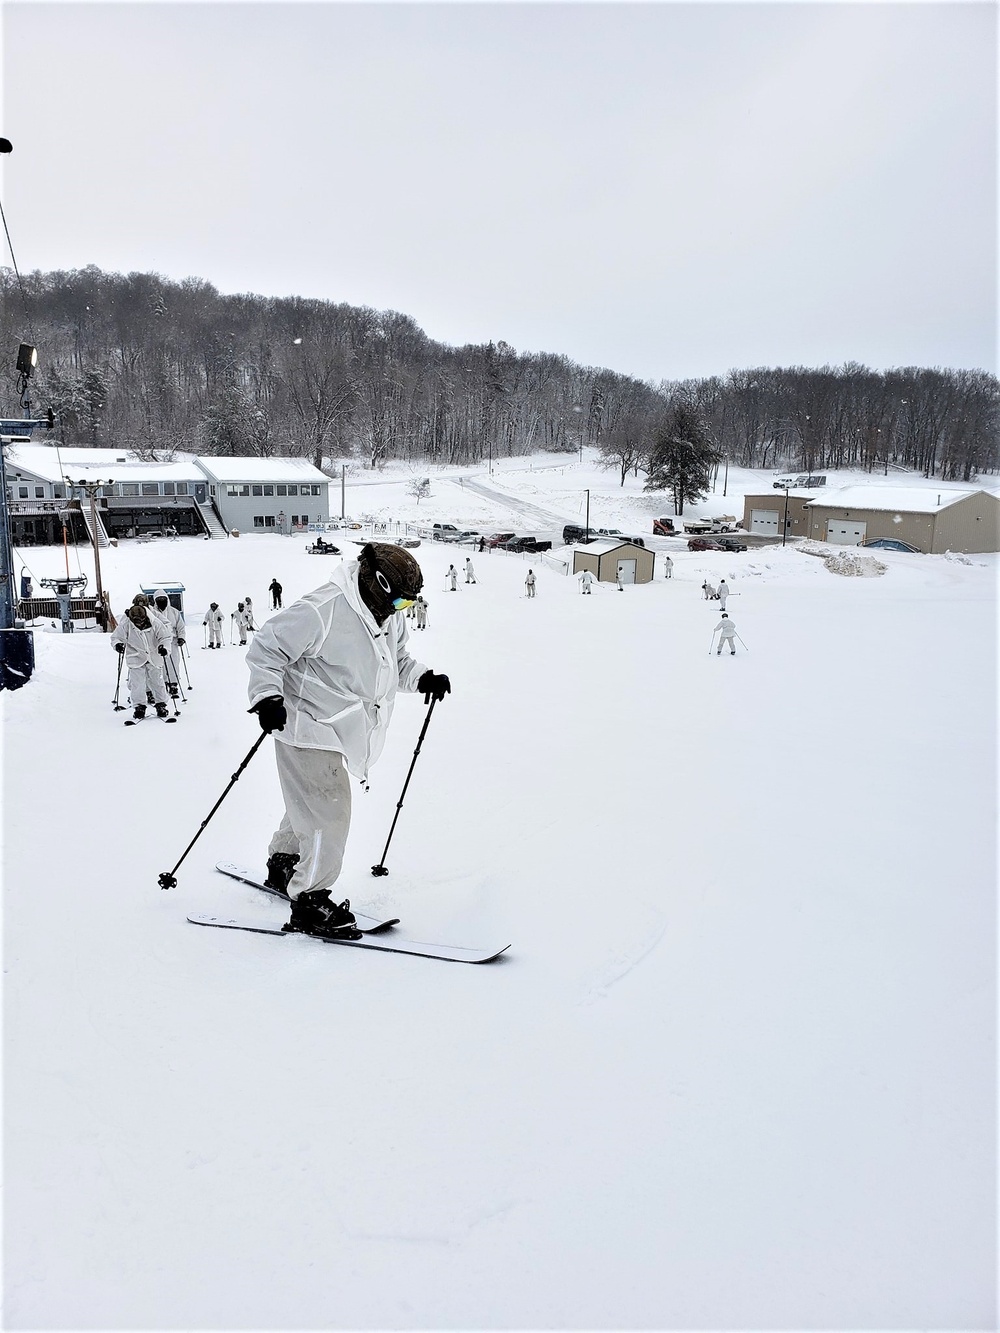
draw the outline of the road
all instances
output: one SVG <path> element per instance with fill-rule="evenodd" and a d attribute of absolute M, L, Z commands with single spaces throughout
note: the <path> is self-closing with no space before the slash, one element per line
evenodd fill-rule
<path fill-rule="evenodd" d="M 560 539 L 564 524 L 569 521 L 573 521 L 521 499 L 506 492 L 498 491 L 486 483 L 467 476 L 461 479 L 462 487 L 473 492 L 494 503 L 502 505 L 524 520 L 523 526 L 538 529 L 537 535 L 542 535 L 542 531 L 559 534 Z"/>

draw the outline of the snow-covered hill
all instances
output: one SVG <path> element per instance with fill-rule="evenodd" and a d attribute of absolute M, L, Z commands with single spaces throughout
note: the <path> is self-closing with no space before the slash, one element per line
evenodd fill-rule
<path fill-rule="evenodd" d="M 425 711 L 419 698 L 399 698 L 388 745 L 367 793 L 357 788 L 343 894 L 399 916 L 409 936 L 512 946 L 501 962 L 478 968 L 193 927 L 185 913 L 283 910 L 212 870 L 222 857 L 261 865 L 280 801 L 268 743 L 261 748 L 164 893 L 156 876 L 174 865 L 259 733 L 246 711 L 243 651 L 201 652 L 201 616 L 212 599 L 228 614 L 250 592 L 260 619 L 274 575 L 290 600 L 318 583 L 335 558 L 306 555 L 304 538 L 263 537 L 123 546 L 101 555 L 105 582 L 120 613 L 140 584 L 175 578 L 187 585 L 192 689 L 178 725 L 125 728 L 111 706 L 117 661 L 104 635 L 38 631 L 33 682 L 5 700 L 6 1326 L 27 1329 L 992 1327 L 994 1305 L 995 765 L 995 559 L 881 555 L 883 577 L 845 579 L 791 546 L 732 556 L 674 550 L 674 579 L 581 597 L 576 583 L 538 566 L 538 598 L 523 597 L 528 557 L 476 555 L 477 585 L 444 591 L 451 550 L 421 545 L 430 625 L 411 639 L 414 656 L 452 677 L 453 695 L 436 709 L 388 857 L 389 878 L 372 879 Z M 534 464 L 490 481 L 569 520 L 589 485 L 593 524 L 631 527 L 659 503 L 602 475 Z M 431 500 L 404 499 L 405 479 L 348 491 L 351 512 L 505 526 L 511 514 L 455 481 L 435 478 Z M 708 654 L 718 611 L 699 586 L 724 572 L 745 647 L 735 659 Z M 36 578 L 60 571 L 61 551 L 25 551 Z"/>

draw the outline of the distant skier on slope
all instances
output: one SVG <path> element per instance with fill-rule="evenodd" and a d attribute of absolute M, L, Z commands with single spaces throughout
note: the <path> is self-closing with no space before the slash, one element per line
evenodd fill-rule
<path fill-rule="evenodd" d="M 672 579 L 673 562 L 670 556 L 668 555 L 664 557 L 665 579 Z"/>
<path fill-rule="evenodd" d="M 721 605 L 721 610 L 725 611 L 727 599 L 729 595 L 729 588 L 724 578 L 720 582 L 716 591 L 716 595 Z"/>
<path fill-rule="evenodd" d="M 161 660 L 167 656 L 171 639 L 170 631 L 159 617 L 149 615 L 147 597 L 138 593 L 110 636 L 110 642 L 117 652 L 124 654 L 128 673 L 129 692 L 134 706 L 133 720 L 142 720 L 146 714 L 147 691 L 152 695 L 157 716 L 164 718 L 168 715 L 167 698 Z"/>
<path fill-rule="evenodd" d="M 275 577 L 273 578 L 268 589 L 272 599 L 272 609 L 280 609 L 282 606 L 282 586 Z"/>
<path fill-rule="evenodd" d="M 705 600 L 712 600 L 717 599 L 717 594 L 715 588 L 706 579 L 702 585 L 703 594 Z"/>
<path fill-rule="evenodd" d="M 428 603 L 421 594 L 417 596 L 414 604 L 415 628 L 421 630 L 426 629 L 427 621 L 427 613 Z"/>
<path fill-rule="evenodd" d="M 224 647 L 222 628 L 224 621 L 224 617 L 217 603 L 213 601 L 205 615 L 203 623 L 208 629 L 208 649 L 220 648 Z"/>
<path fill-rule="evenodd" d="M 249 617 L 244 603 L 239 601 L 236 612 L 233 615 L 235 626 L 239 634 L 239 642 L 240 646 L 245 646 L 247 642 L 247 632 L 249 628 Z"/>
<path fill-rule="evenodd" d="M 466 584 L 470 583 L 474 584 L 477 582 L 474 571 L 473 563 L 471 557 L 467 557 L 465 563 Z"/>
<path fill-rule="evenodd" d="M 592 585 L 594 581 L 594 574 L 588 569 L 584 569 L 578 576 L 581 586 L 581 595 L 592 595 Z"/>
<path fill-rule="evenodd" d="M 350 774 L 364 781 L 382 750 L 397 688 L 440 701 L 450 690 L 450 680 L 409 657 L 407 628 L 399 612 L 419 595 L 423 580 L 419 564 L 405 549 L 382 543 L 368 543 L 358 559 L 337 565 L 328 581 L 262 626 L 248 651 L 250 712 L 256 713 L 262 730 L 276 735 L 275 756 L 286 811 L 269 845 L 267 885 L 286 892 L 293 902 L 286 930 L 333 936 L 352 930 L 355 920 L 348 901 L 333 903 L 329 890 L 339 877 L 351 818 Z"/>
<path fill-rule="evenodd" d="M 458 575 L 455 566 L 451 563 L 446 574 L 446 578 L 450 585 L 450 590 L 453 591 L 457 590 L 457 583 Z"/>
<path fill-rule="evenodd" d="M 717 651 L 717 655 L 721 655 L 724 644 L 728 643 L 732 655 L 736 654 L 735 643 L 736 629 L 735 622 L 728 617 L 727 613 L 723 612 L 721 619 L 714 632 L 720 634 Z"/>
<path fill-rule="evenodd" d="M 526 596 L 530 598 L 535 598 L 536 577 L 532 569 L 529 568 L 525 582 Z"/>

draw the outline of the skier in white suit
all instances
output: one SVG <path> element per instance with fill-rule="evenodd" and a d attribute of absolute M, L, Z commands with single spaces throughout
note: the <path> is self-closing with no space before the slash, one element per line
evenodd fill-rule
<path fill-rule="evenodd" d="M 736 654 L 735 643 L 736 629 L 735 622 L 728 617 L 727 613 L 723 612 L 719 623 L 715 628 L 715 633 L 720 634 L 717 651 L 717 655 L 721 655 L 724 644 L 728 644 L 732 655 Z"/>
<path fill-rule="evenodd" d="M 134 720 L 142 720 L 146 713 L 147 690 L 152 694 L 156 712 L 159 717 L 167 717 L 167 696 L 161 663 L 169 651 L 171 635 L 164 622 L 157 616 L 149 614 L 147 598 L 138 593 L 110 636 L 111 645 L 124 656 L 128 672 L 128 686 L 134 709 Z"/>
<path fill-rule="evenodd" d="M 423 580 L 419 564 L 405 549 L 382 543 L 368 543 L 358 559 L 337 565 L 327 582 L 269 619 L 258 631 L 245 657 L 250 669 L 249 700 L 264 732 L 275 733 L 275 754 L 286 811 L 269 845 L 267 885 L 287 893 L 293 904 L 285 929 L 329 936 L 351 932 L 355 921 L 348 902 L 333 903 L 329 890 L 340 874 L 351 815 L 350 774 L 364 782 L 382 750 L 397 689 L 440 700 L 450 691 L 450 680 L 411 658 L 407 650 L 408 630 L 401 612 L 420 592 Z"/>
<path fill-rule="evenodd" d="M 182 613 L 171 604 L 167 592 L 163 589 L 157 589 L 152 596 L 152 605 L 149 609 L 151 615 L 155 615 L 164 622 L 170 632 L 171 638 L 168 655 L 170 664 L 167 681 L 167 688 L 171 696 L 177 698 L 180 666 L 180 649 L 186 641 L 186 628 Z"/>

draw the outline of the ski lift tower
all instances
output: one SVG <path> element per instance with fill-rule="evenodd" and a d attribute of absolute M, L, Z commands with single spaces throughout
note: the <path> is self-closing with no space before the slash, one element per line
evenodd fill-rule
<path fill-rule="evenodd" d="M 34 648 L 33 635 L 16 616 L 16 603 L 5 451 L 6 446 L 31 440 L 29 436 L 0 435 L 0 689 L 19 689 L 28 682 L 34 670 Z M 29 383 L 37 361 L 37 352 L 33 346 L 21 343 L 16 364 L 19 399 L 26 418 L 30 418 Z M 0 141 L 0 151 L 9 151 L 5 141 Z"/>
<path fill-rule="evenodd" d="M 70 578 L 40 579 L 41 586 L 53 590 L 59 605 L 63 633 L 71 633 L 75 631 L 72 620 L 72 597 L 75 590 L 84 587 L 87 582 L 87 576 L 75 576 Z"/>

